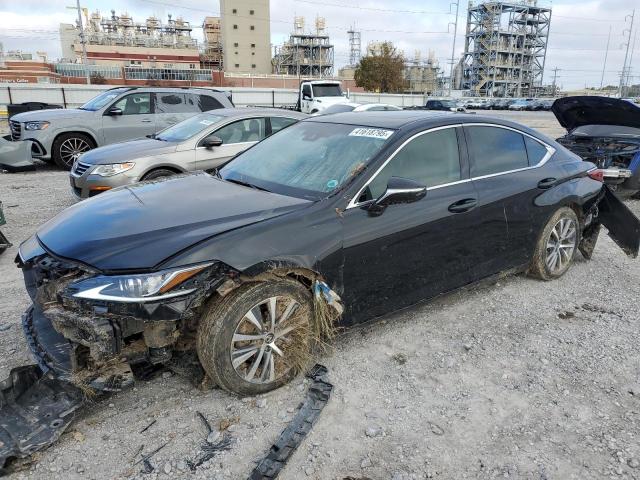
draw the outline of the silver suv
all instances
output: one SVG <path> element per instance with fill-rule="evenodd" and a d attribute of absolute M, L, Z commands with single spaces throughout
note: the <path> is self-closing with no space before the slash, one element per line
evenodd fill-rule
<path fill-rule="evenodd" d="M 46 161 L 52 161 L 62 168 L 70 169 L 74 162 L 82 153 L 97 147 L 143 137 L 154 134 L 195 114 L 216 109 L 233 107 L 233 104 L 224 92 L 211 89 L 196 88 L 118 87 L 104 92 L 77 109 L 40 110 L 22 113 L 12 116 L 9 122 L 13 141 L 30 140 L 32 144 L 31 152 L 33 157 Z"/>

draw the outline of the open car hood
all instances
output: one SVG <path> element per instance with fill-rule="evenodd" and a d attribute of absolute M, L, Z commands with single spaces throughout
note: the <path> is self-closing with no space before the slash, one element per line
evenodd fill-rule
<path fill-rule="evenodd" d="M 553 104 L 551 109 L 560 124 L 569 131 L 581 126 L 590 125 L 613 125 L 640 128 L 640 108 L 627 101 L 612 98 L 595 96 L 574 96 L 557 99 Z"/>

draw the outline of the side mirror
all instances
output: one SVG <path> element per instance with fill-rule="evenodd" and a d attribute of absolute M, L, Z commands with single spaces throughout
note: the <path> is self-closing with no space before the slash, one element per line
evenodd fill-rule
<path fill-rule="evenodd" d="M 119 116 L 123 115 L 124 112 L 123 111 L 121 108 L 113 107 L 106 112 L 108 116 Z"/>
<path fill-rule="evenodd" d="M 388 182 L 385 192 L 368 207 L 369 214 L 376 216 L 382 214 L 387 206 L 397 204 L 404 204 L 416 202 L 425 197 L 427 192 L 427 187 L 413 180 L 399 177 L 391 177 Z"/>
<path fill-rule="evenodd" d="M 223 140 L 218 137 L 214 135 L 211 135 L 207 137 L 202 141 L 202 146 L 209 149 L 210 148 L 221 146 L 223 144 Z"/>
<path fill-rule="evenodd" d="M 304 96 L 303 94 L 303 100 L 312 100 L 311 96 L 305 94 Z"/>

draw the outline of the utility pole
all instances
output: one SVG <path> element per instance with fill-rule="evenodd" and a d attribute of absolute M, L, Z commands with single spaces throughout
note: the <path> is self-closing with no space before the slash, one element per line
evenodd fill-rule
<path fill-rule="evenodd" d="M 449 98 L 451 96 L 453 83 L 453 74 L 455 62 L 455 53 L 457 32 L 458 22 L 459 4 L 460 0 L 456 0 L 450 4 L 450 11 L 451 13 L 451 8 L 455 3 L 456 9 L 454 27 L 454 33 L 452 50 L 451 59 L 450 73 L 448 94 Z"/>
<path fill-rule="evenodd" d="M 631 19 L 630 28 L 623 30 L 623 34 L 628 31 L 625 54 L 622 72 L 621 74 L 619 88 L 619 98 L 623 97 L 623 89 L 625 85 L 627 64 L 629 49 L 631 42 L 631 37 L 634 24 L 635 8 L 630 15 L 625 16 L 625 23 L 628 17 Z"/>
<path fill-rule="evenodd" d="M 600 90 L 602 91 L 605 73 L 606 66 L 607 62 L 608 54 L 610 43 L 612 28 L 612 26 L 610 25 L 607 43 L 604 60 L 602 73 L 600 86 Z"/>
<path fill-rule="evenodd" d="M 552 92 L 553 96 L 557 95 L 556 94 L 556 86 L 557 74 L 561 69 L 557 67 L 556 67 L 552 69 L 553 73 Z"/>
<path fill-rule="evenodd" d="M 80 5 L 80 0 L 76 0 L 76 7 L 66 7 L 72 9 L 77 9 L 80 41 L 82 46 L 82 61 L 86 78 L 86 83 L 91 85 L 90 75 L 88 65 L 87 57 L 86 42 L 82 18 L 82 9 Z"/>

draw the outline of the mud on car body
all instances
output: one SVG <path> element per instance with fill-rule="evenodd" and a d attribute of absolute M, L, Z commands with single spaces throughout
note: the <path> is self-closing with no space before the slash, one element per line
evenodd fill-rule
<path fill-rule="evenodd" d="M 578 96 L 556 99 L 551 109 L 561 125 L 567 129 L 567 134 L 556 140 L 584 160 L 593 163 L 602 170 L 604 181 L 622 197 L 628 197 L 640 192 L 640 107 L 623 100 L 605 97 Z"/>
<path fill-rule="evenodd" d="M 578 247 L 590 257 L 602 223 L 628 255 L 638 255 L 640 221 L 599 182 L 594 166 L 580 160 L 553 141 L 516 123 L 467 115 L 406 111 L 347 113 L 304 120 L 264 140 L 236 157 L 213 175 L 201 173 L 119 188 L 71 207 L 49 221 L 21 246 L 18 260 L 33 304 L 23 318 L 27 341 L 42 367 L 65 379 L 103 390 L 118 390 L 160 364 L 211 380 L 226 390 L 243 395 L 260 394 L 284 384 L 299 370 L 315 341 L 330 332 L 337 315 L 345 326 L 393 311 L 507 270 L 529 272 L 545 280 L 564 275 Z"/>

